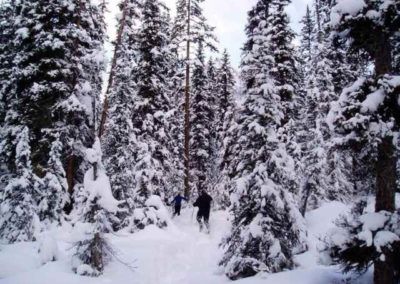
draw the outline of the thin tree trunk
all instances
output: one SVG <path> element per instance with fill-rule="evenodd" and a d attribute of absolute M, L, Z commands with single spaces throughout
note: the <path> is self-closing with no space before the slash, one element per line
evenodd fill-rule
<path fill-rule="evenodd" d="M 309 182 L 308 180 L 305 186 L 305 195 L 303 201 L 302 208 L 301 206 L 300 211 L 304 218 L 307 211 L 308 201 L 311 194 L 311 186 Z"/>
<path fill-rule="evenodd" d="M 111 90 L 113 83 L 115 75 L 117 62 L 117 57 L 120 45 L 121 45 L 122 37 L 123 32 L 125 28 L 127 12 L 127 4 L 128 0 L 125 0 L 123 4 L 123 9 L 122 7 L 123 13 L 120 22 L 117 35 L 113 58 L 111 65 L 106 92 L 105 98 L 104 101 L 99 128 L 99 133 L 98 135 L 100 139 L 104 133 L 106 120 L 107 120 L 108 111 L 109 107 L 109 103 L 108 96 Z"/>
<path fill-rule="evenodd" d="M 383 140 L 378 144 L 378 158 L 376 166 L 376 203 L 375 208 L 376 212 L 382 211 L 395 212 L 396 173 L 396 166 L 397 160 L 395 147 L 393 143 L 393 137 L 388 136 L 381 139 Z M 383 31 L 375 34 L 376 38 L 375 55 L 375 71 L 377 77 L 388 74 L 392 71 L 391 64 L 391 45 L 387 34 Z M 378 260 L 374 262 L 374 284 L 395 284 L 394 276 L 393 261 L 388 257 L 385 261 Z"/>
<path fill-rule="evenodd" d="M 185 110 L 184 141 L 184 164 L 185 170 L 184 185 L 185 193 L 186 198 L 189 198 L 191 193 L 190 186 L 190 46 L 191 42 L 190 39 L 191 27 L 190 23 L 191 19 L 191 0 L 188 0 L 187 26 L 186 59 L 186 74 L 185 97 L 185 105 L 184 112 Z"/>
<path fill-rule="evenodd" d="M 378 146 L 378 159 L 376 167 L 377 176 L 376 177 L 376 203 L 375 208 L 376 212 L 384 210 L 390 212 L 395 212 L 395 203 L 396 181 L 396 164 L 397 160 L 396 155 L 396 150 L 393 144 L 393 137 L 388 136 L 388 137 L 383 138 L 381 142 Z"/>

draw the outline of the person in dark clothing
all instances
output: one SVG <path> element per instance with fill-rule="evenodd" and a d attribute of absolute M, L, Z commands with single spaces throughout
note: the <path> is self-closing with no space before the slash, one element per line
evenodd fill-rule
<path fill-rule="evenodd" d="M 210 195 L 209 195 L 204 191 L 202 191 L 193 206 L 198 207 L 199 207 L 199 210 L 197 214 L 197 220 L 200 226 L 200 231 L 202 231 L 203 227 L 202 218 L 209 233 L 209 220 L 211 205 L 212 199 Z"/>
<path fill-rule="evenodd" d="M 175 205 L 175 209 L 174 214 L 173 216 L 177 215 L 180 216 L 181 208 L 182 204 L 182 200 L 189 201 L 184 197 L 183 197 L 179 194 L 173 199 L 174 200 L 170 203 Z"/>

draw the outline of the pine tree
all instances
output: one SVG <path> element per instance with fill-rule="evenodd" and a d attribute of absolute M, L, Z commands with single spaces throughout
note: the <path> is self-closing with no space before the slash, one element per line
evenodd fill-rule
<path fill-rule="evenodd" d="M 209 102 L 209 95 L 207 87 L 207 78 L 203 46 L 200 42 L 197 49 L 196 60 L 194 66 L 192 78 L 192 109 L 193 113 L 191 121 L 191 158 L 191 172 L 194 194 L 198 194 L 202 191 L 208 191 L 210 188 L 210 161 L 212 157 L 212 133 L 210 127 L 213 122 L 213 113 L 212 106 Z"/>
<path fill-rule="evenodd" d="M 307 4 L 306 14 L 300 22 L 300 24 L 302 24 L 301 34 L 300 49 L 300 54 L 302 59 L 304 63 L 309 64 L 310 64 L 313 54 L 313 45 L 315 41 L 315 22 L 311 11 L 308 5 Z"/>
<path fill-rule="evenodd" d="M 191 162 L 190 153 L 191 127 L 190 123 L 191 119 L 190 101 L 191 93 L 191 78 L 190 74 L 191 66 L 191 51 L 192 45 L 201 43 L 212 50 L 216 50 L 214 44 L 216 39 L 213 33 L 214 28 L 208 25 L 202 9 L 201 4 L 205 0 L 177 0 L 177 11 L 174 25 L 173 36 L 177 42 L 184 46 L 186 54 L 185 61 L 185 88 L 184 117 L 184 178 L 185 196 L 189 197 L 191 193 L 190 184 L 190 166 Z"/>
<path fill-rule="evenodd" d="M 294 266 L 292 256 L 297 249 L 304 248 L 302 220 L 291 193 L 296 190 L 293 182 L 294 162 L 288 151 L 286 138 L 288 134 L 285 125 L 291 120 L 293 113 L 292 103 L 296 82 L 295 58 L 291 42 L 294 36 L 288 26 L 288 17 L 284 10 L 289 1 L 276 1 L 260 0 L 250 12 L 246 31 L 248 39 L 245 45 L 242 66 L 244 72 L 246 97 L 243 108 L 238 115 L 237 137 L 236 158 L 233 163 L 233 173 L 232 178 L 236 184 L 232 199 L 234 202 L 232 208 L 234 218 L 231 232 L 224 243 L 225 253 L 220 265 L 225 266 L 225 272 L 230 279 L 235 279 L 252 276 L 261 271 L 277 272 Z"/>
<path fill-rule="evenodd" d="M 123 202 L 117 216 L 121 223 L 115 224 L 117 228 L 125 227 L 130 224 L 129 216 L 131 216 L 135 207 L 134 198 L 134 150 L 133 146 L 135 142 L 132 135 L 134 128 L 132 122 L 132 118 L 136 115 L 133 111 L 134 102 L 133 95 L 136 91 L 136 84 L 132 79 L 132 74 L 137 58 L 136 42 L 137 36 L 137 23 L 139 15 L 138 5 L 136 0 L 122 2 L 120 6 L 123 16 L 119 23 L 119 39 L 115 48 L 113 72 L 113 81 L 108 93 L 108 113 L 107 122 L 105 126 L 102 143 L 104 150 L 104 161 L 107 173 L 110 179 L 113 194 L 116 199 Z"/>
<path fill-rule="evenodd" d="M 348 61 L 340 56 L 344 48 L 334 49 L 330 36 L 330 1 L 315 0 L 314 4 L 315 10 L 315 28 L 313 32 L 313 38 L 311 56 L 305 82 L 307 91 L 305 100 L 307 109 L 303 116 L 303 127 L 305 135 L 303 149 L 304 153 L 303 162 L 304 168 L 301 174 L 305 177 L 301 198 L 301 205 L 303 216 L 307 210 L 308 202 L 315 209 L 323 199 L 345 200 L 354 193 L 354 180 L 352 176 L 352 162 L 349 158 L 348 153 L 337 144 L 333 143 L 332 134 L 326 122 L 330 103 L 338 98 L 338 91 L 356 74 L 357 70 L 351 71 L 348 66 Z M 340 85 L 336 84 L 338 76 L 347 78 L 344 80 L 340 79 Z"/>
<path fill-rule="evenodd" d="M 76 273 L 80 275 L 91 276 L 97 276 L 101 275 L 105 267 L 110 260 L 113 254 L 112 249 L 104 234 L 112 231 L 112 224 L 115 223 L 114 217 L 119 209 L 118 208 L 119 201 L 115 200 L 112 194 L 110 182 L 105 172 L 102 162 L 102 153 L 99 139 L 97 139 L 91 149 L 87 149 L 86 154 L 87 161 L 97 167 L 91 167 L 85 174 L 83 186 L 79 188 L 76 194 L 77 200 L 75 227 L 78 240 L 75 244 L 74 249 L 73 268 Z"/>
<path fill-rule="evenodd" d="M 98 112 L 102 83 L 102 73 L 105 69 L 104 42 L 106 38 L 105 32 L 106 26 L 104 18 L 105 8 L 105 0 L 98 4 L 90 0 L 84 0 L 74 5 L 73 16 L 74 27 L 71 38 L 71 56 L 70 60 L 74 75 L 72 79 L 73 87 L 68 97 L 58 104 L 59 111 L 64 113 L 66 119 L 62 123 L 66 125 L 63 130 L 66 136 L 61 135 L 61 140 L 65 139 L 65 143 L 72 146 L 66 148 L 64 155 L 67 165 L 66 172 L 69 191 L 73 193 L 75 186 L 79 186 L 82 183 L 83 177 L 89 165 L 85 164 L 84 150 L 92 146 L 95 138 L 96 121 Z"/>
<path fill-rule="evenodd" d="M 332 23 L 337 36 L 344 36 L 343 40 L 349 41 L 353 50 L 365 53 L 374 61 L 375 74 L 369 78 L 360 78 L 350 87 L 345 89 L 332 111 L 333 121 L 337 131 L 343 136 L 343 142 L 355 146 L 361 142 L 371 146 L 376 145 L 376 192 L 375 212 L 384 215 L 388 212 L 394 216 L 398 213 L 395 213 L 396 169 L 397 157 L 395 147 L 397 143 L 393 138 L 397 137 L 399 114 L 394 99 L 400 92 L 397 76 L 393 76 L 392 39 L 394 34 L 398 32 L 400 25 L 399 14 L 399 7 L 395 3 L 384 1 L 370 1 L 364 6 L 352 11 L 347 11 L 338 5 L 333 8 Z M 368 265 L 374 262 L 374 283 L 396 283 L 396 278 L 399 273 L 393 258 L 400 253 L 397 246 L 391 246 L 378 249 L 386 256 L 382 257 L 375 254 L 363 255 L 362 264 Z M 359 263 L 359 258 L 349 260 L 344 257 L 340 259 L 350 269 Z M 361 253 L 357 246 L 350 246 L 342 252 L 344 256 L 347 252 L 352 255 Z M 376 12 L 374 18 L 369 17 L 372 11 Z M 341 33 L 346 29 L 346 35 Z"/>
<path fill-rule="evenodd" d="M 6 126 L 6 120 L 7 112 L 10 107 L 11 96 L 10 91 L 12 87 L 11 80 L 14 52 L 13 41 L 15 13 L 15 5 L 14 1 L 4 1 L 0 7 L 0 188 L 4 188 L 6 185 L 13 167 L 12 139 L 13 139 L 11 134 Z"/>
<path fill-rule="evenodd" d="M 0 7 L 0 126 L 3 125 L 6 113 L 7 105 L 7 97 L 10 86 L 9 81 L 11 75 L 13 52 L 13 47 L 12 43 L 14 22 L 13 22 L 15 14 L 15 5 L 14 1 L 5 1 Z"/>
<path fill-rule="evenodd" d="M 30 146 L 30 130 L 26 127 L 14 128 L 16 138 L 15 142 L 15 173 L 8 183 L 1 195 L 0 212 L 1 212 L 0 223 L 0 238 L 10 243 L 25 241 L 33 241 L 37 237 L 35 233 L 40 229 L 34 196 L 37 192 L 36 191 L 38 179 L 33 172 L 30 159 L 31 155 Z"/>
<path fill-rule="evenodd" d="M 53 141 L 49 155 L 49 159 L 45 176 L 42 180 L 41 189 L 41 199 L 38 205 L 39 219 L 47 225 L 54 224 L 60 225 L 63 219 L 63 210 L 65 206 L 69 201 L 69 197 L 67 193 L 67 187 L 66 174 L 61 161 L 63 146 L 59 139 L 58 135 L 56 135 L 54 142 Z"/>
<path fill-rule="evenodd" d="M 15 24 L 13 72 L 11 79 L 13 88 L 9 93 L 13 96 L 9 99 L 18 103 L 9 107 L 10 112 L 6 121 L 6 130 L 21 124 L 26 125 L 31 131 L 32 167 L 35 174 L 42 178 L 46 175 L 47 164 L 50 158 L 51 146 L 54 141 L 54 133 L 58 133 L 60 141 L 64 145 L 60 163 L 65 165 L 68 190 L 71 194 L 75 184 L 81 182 L 85 165 L 81 164 L 83 160 L 83 149 L 93 143 L 94 114 L 93 109 L 100 95 L 101 75 L 103 64 L 101 51 L 104 39 L 104 23 L 101 10 L 95 5 L 89 1 L 82 1 L 76 6 L 72 0 L 60 2 L 55 0 L 47 3 L 40 1 L 23 1 L 16 2 L 16 19 Z M 13 152 L 12 139 L 8 139 L 4 147 Z M 7 136 L 11 138 L 10 132 Z"/>
<path fill-rule="evenodd" d="M 227 159 L 226 151 L 234 140 L 230 129 L 234 123 L 234 115 L 235 109 L 234 92 L 235 80 L 232 67 L 231 66 L 229 55 L 225 49 L 222 55 L 220 66 L 218 66 L 217 86 L 218 106 L 216 112 L 216 127 L 217 137 L 216 135 L 217 144 L 216 142 L 218 152 L 217 169 L 215 169 L 219 176 L 214 194 L 214 201 L 216 198 L 216 203 L 223 208 L 227 208 L 230 203 L 229 198 L 230 186 L 228 174 L 228 166 L 229 162 Z"/>
<path fill-rule="evenodd" d="M 142 218 L 143 213 L 137 213 L 144 208 L 146 214 L 146 201 L 153 195 L 158 195 L 165 199 L 167 190 L 170 188 L 169 177 L 172 173 L 171 156 L 168 145 L 164 142 L 170 140 L 169 133 L 170 126 L 168 125 L 167 116 L 170 109 L 170 100 L 168 90 L 168 81 L 167 77 L 169 64 L 168 38 L 165 33 L 165 24 L 163 15 L 164 6 L 158 1 L 145 0 L 141 9 L 141 20 L 137 35 L 137 60 L 132 72 L 131 79 L 136 85 L 132 95 L 133 110 L 132 125 L 133 129 L 131 133 L 133 141 L 132 147 L 133 153 L 133 164 L 134 180 L 133 184 L 135 204 L 135 213 L 133 217 L 135 227 L 139 229 L 148 224 Z"/>
<path fill-rule="evenodd" d="M 168 80 L 167 85 L 167 91 L 170 102 L 170 109 L 168 113 L 167 119 L 169 123 L 169 135 L 171 138 L 168 144 L 171 154 L 171 158 L 172 170 L 169 178 L 170 188 L 166 193 L 166 198 L 169 199 L 176 196 L 176 194 L 184 192 L 184 185 L 182 181 L 184 178 L 184 162 L 182 158 L 184 156 L 183 152 L 184 136 L 184 99 L 182 95 L 184 78 L 183 72 L 184 68 L 184 62 L 180 59 L 179 54 L 180 46 L 179 39 L 173 37 L 174 26 L 170 16 L 170 11 L 165 8 L 163 19 L 164 17 L 164 32 L 168 40 L 168 46 L 165 48 L 168 50 L 167 59 L 168 59 L 167 76 Z"/>
<path fill-rule="evenodd" d="M 228 133 L 228 129 L 233 119 L 234 107 L 235 109 L 234 94 L 235 80 L 233 70 L 227 50 L 224 50 L 222 56 L 220 66 L 218 67 L 217 74 L 218 72 L 217 81 L 218 109 L 216 118 L 217 126 L 217 132 L 218 148 L 222 148 L 223 141 Z"/>

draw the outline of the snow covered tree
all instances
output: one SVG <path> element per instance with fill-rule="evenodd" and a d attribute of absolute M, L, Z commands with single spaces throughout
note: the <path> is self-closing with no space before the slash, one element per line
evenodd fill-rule
<path fill-rule="evenodd" d="M 6 113 L 7 105 L 7 98 L 10 87 L 10 79 L 12 70 L 13 48 L 12 40 L 13 40 L 14 23 L 15 11 L 15 5 L 14 1 L 5 1 L 0 7 L 0 126 L 3 125 Z"/>
<path fill-rule="evenodd" d="M 311 11 L 308 5 L 307 4 L 306 14 L 300 22 L 302 25 L 301 34 L 300 55 L 302 56 L 302 60 L 306 63 L 309 64 L 311 61 L 312 56 L 313 52 L 313 46 L 315 39 L 315 22 Z"/>
<path fill-rule="evenodd" d="M 218 103 L 218 107 L 215 114 L 216 118 L 216 145 L 218 153 L 217 168 L 215 169 L 219 177 L 213 194 L 217 204 L 223 208 L 227 208 L 230 202 L 229 197 L 230 186 L 228 172 L 228 166 L 229 162 L 227 161 L 226 150 L 234 140 L 232 134 L 234 134 L 230 130 L 234 123 L 234 114 L 236 106 L 234 99 L 234 94 L 235 80 L 232 66 L 231 65 L 229 55 L 226 50 L 224 50 L 217 72 L 217 92 L 216 92 Z"/>
<path fill-rule="evenodd" d="M 224 266 L 226 275 L 231 279 L 236 279 L 252 276 L 259 272 L 277 272 L 293 267 L 293 253 L 305 248 L 303 222 L 292 195 L 297 190 L 293 176 L 295 171 L 293 158 L 288 154 L 286 138 L 288 134 L 285 125 L 290 121 L 293 111 L 291 103 L 295 94 L 296 76 L 294 52 L 291 43 L 294 35 L 290 30 L 288 16 L 284 10 L 289 1 L 279 1 L 259 0 L 249 13 L 246 31 L 248 39 L 245 44 L 242 65 L 245 82 L 245 102 L 238 116 L 236 151 L 230 174 L 236 186 L 231 198 L 233 202 L 232 211 L 234 217 L 231 232 L 224 242 L 225 254 L 220 264 Z"/>
<path fill-rule="evenodd" d="M 209 98 L 210 94 L 207 88 L 207 78 L 203 46 L 201 41 L 197 47 L 196 61 L 194 65 L 192 79 L 192 104 L 191 108 L 193 112 L 191 119 L 191 143 L 190 147 L 191 151 L 191 181 L 193 184 L 192 188 L 195 189 L 194 194 L 198 194 L 202 191 L 208 191 L 210 188 L 210 182 L 209 177 L 212 146 L 211 147 L 212 137 L 211 126 L 213 122 L 213 112 L 212 105 L 210 105 Z"/>
<path fill-rule="evenodd" d="M 375 73 L 371 78 L 360 78 L 350 87 L 344 90 L 331 112 L 336 129 L 343 137 L 343 143 L 356 144 L 365 143 L 376 149 L 376 191 L 376 202 L 375 209 L 378 214 L 385 214 L 380 211 L 386 211 L 396 216 L 395 210 L 396 172 L 397 157 L 395 147 L 400 115 L 398 109 L 398 103 L 395 98 L 400 94 L 399 77 L 393 74 L 392 45 L 391 38 L 398 30 L 400 26 L 400 14 L 398 5 L 391 1 L 377 0 L 353 6 L 340 2 L 333 8 L 332 19 L 332 24 L 337 35 L 350 42 L 352 50 L 366 53 L 374 63 Z M 386 283 L 395 283 L 396 268 L 391 255 L 398 254 L 398 250 L 389 248 L 385 257 L 373 258 L 366 254 L 363 263 L 374 263 L 374 280 L 375 284 Z M 356 247 L 349 247 L 354 253 L 361 253 Z M 349 267 L 358 262 L 356 260 L 348 262 Z M 374 13 L 375 17 L 370 17 L 371 13 Z"/>
<path fill-rule="evenodd" d="M 179 58 L 179 52 L 180 48 L 179 39 L 173 37 L 174 26 L 170 16 L 170 10 L 164 9 L 163 13 L 165 34 L 168 39 L 168 55 L 167 79 L 168 77 L 167 88 L 168 95 L 170 102 L 170 109 L 168 113 L 167 119 L 169 123 L 169 135 L 171 138 L 168 144 L 171 154 L 172 171 L 169 178 L 170 184 L 170 188 L 166 193 L 166 198 L 170 198 L 178 193 L 183 193 L 184 189 L 184 163 L 183 157 L 184 149 L 184 98 L 182 95 L 183 91 L 184 79 L 183 71 L 185 66 L 183 61 Z"/>
<path fill-rule="evenodd" d="M 114 224 L 117 229 L 128 226 L 130 222 L 129 218 L 133 213 L 135 207 L 134 200 L 134 147 L 134 137 L 132 134 L 134 129 L 132 119 L 136 115 L 133 111 L 134 104 L 133 95 L 136 91 L 136 84 L 132 79 L 133 68 L 136 63 L 136 49 L 137 23 L 139 15 L 138 5 L 136 0 L 124 1 L 120 6 L 122 16 L 119 22 L 118 41 L 115 47 L 112 86 L 109 87 L 107 100 L 108 102 L 107 121 L 105 125 L 102 143 L 104 151 L 104 162 L 107 173 L 110 179 L 113 194 L 116 199 L 122 202 L 121 209 L 117 214 L 120 224 Z"/>
<path fill-rule="evenodd" d="M 233 119 L 234 107 L 235 109 L 234 92 L 235 82 L 234 73 L 227 50 L 224 50 L 221 60 L 220 64 L 217 71 L 217 86 L 218 104 L 219 108 L 216 114 L 217 126 L 217 140 L 219 144 L 217 148 L 222 148 L 223 141 L 226 135 L 228 135 L 228 129 Z"/>
<path fill-rule="evenodd" d="M 381 262 L 397 264 L 400 260 L 400 238 L 399 215 L 385 211 L 377 212 L 369 212 L 366 210 L 367 202 L 365 199 L 361 199 L 354 205 L 350 215 L 341 217 L 337 222 L 338 228 L 334 229 L 328 236 L 327 241 L 331 249 L 330 253 L 333 260 L 343 266 L 345 272 L 355 271 L 360 274 L 366 273 L 374 262 Z M 379 283 L 397 283 L 400 275 L 400 270 L 396 264 L 392 267 L 387 267 L 388 270 L 393 270 L 393 276 L 384 279 L 385 282 L 378 282 Z M 374 284 L 380 279 L 375 278 Z"/>
<path fill-rule="evenodd" d="M 76 194 L 77 198 L 76 202 L 78 203 L 75 223 L 76 239 L 75 250 L 73 262 L 73 268 L 76 273 L 80 275 L 93 276 L 99 276 L 103 272 L 105 265 L 109 262 L 112 255 L 112 249 L 104 235 L 112 230 L 113 218 L 118 210 L 118 206 L 119 202 L 113 197 L 109 180 L 102 164 L 102 155 L 100 142 L 98 138 L 92 148 L 86 150 L 86 155 L 87 161 L 93 165 L 96 164 L 96 167 L 91 167 L 86 173 L 84 179 L 84 184 Z"/>
<path fill-rule="evenodd" d="M 69 96 L 57 104 L 58 110 L 64 114 L 60 116 L 65 120 L 61 122 L 66 125 L 63 132 L 65 136 L 61 135 L 61 140 L 69 146 L 65 148 L 66 172 L 69 191 L 72 193 L 75 185 L 79 186 L 82 182 L 83 178 L 88 166 L 85 162 L 84 151 L 94 143 L 95 135 L 96 122 L 103 80 L 102 73 L 105 69 L 105 61 L 104 42 L 106 38 L 106 26 L 104 18 L 105 8 L 105 1 L 96 3 L 92 0 L 84 0 L 73 6 L 73 29 L 71 32 L 71 45 L 67 45 L 72 51 L 70 61 L 72 65 L 71 69 L 74 74 L 72 79 L 73 87 Z"/>
<path fill-rule="evenodd" d="M 132 71 L 131 80 L 136 84 L 132 99 L 132 135 L 133 142 L 131 147 L 133 154 L 133 164 L 134 180 L 133 184 L 135 208 L 146 208 L 146 200 L 153 195 L 158 195 L 164 198 L 170 187 L 169 178 L 172 172 L 171 155 L 169 148 L 165 141 L 169 141 L 169 128 L 167 117 L 170 107 L 169 89 L 167 76 L 169 64 L 168 38 L 165 33 L 165 17 L 162 17 L 164 8 L 160 1 L 145 0 L 142 5 L 139 29 L 137 33 L 137 59 Z M 138 223 L 134 213 L 135 226 L 140 228 L 147 224 Z"/>
<path fill-rule="evenodd" d="M 28 127 L 14 128 L 16 140 L 14 141 L 15 145 L 15 173 L 6 186 L 1 194 L 0 211 L 1 215 L 0 220 L 0 238 L 10 243 L 35 240 L 36 236 L 35 234 L 40 228 L 34 195 L 37 195 L 35 182 L 38 182 L 38 178 L 34 175 L 31 163 L 30 138 L 30 132 Z"/>
<path fill-rule="evenodd" d="M 216 50 L 214 44 L 216 39 L 213 33 L 214 28 L 208 25 L 202 9 L 201 4 L 205 0 L 177 0 L 177 11 L 172 35 L 176 42 L 184 46 L 186 55 L 185 61 L 185 94 L 184 111 L 185 115 L 184 120 L 184 178 L 185 196 L 189 197 L 191 193 L 190 184 L 190 166 L 191 162 L 190 155 L 191 126 L 190 123 L 191 119 L 190 115 L 191 111 L 190 108 L 191 86 L 191 76 L 190 72 L 191 68 L 191 49 L 193 44 L 197 44 L 201 43 L 212 50 Z"/>
<path fill-rule="evenodd" d="M 63 145 L 59 163 L 64 165 L 67 179 L 68 191 L 72 193 L 74 185 L 81 182 L 85 166 L 82 162 L 83 149 L 93 144 L 93 130 L 95 118 L 94 112 L 95 102 L 99 99 L 101 84 L 101 70 L 103 70 L 103 59 L 102 49 L 105 25 L 102 16 L 102 5 L 98 6 L 90 1 L 80 1 L 80 5 L 75 5 L 73 0 L 63 1 L 44 1 L 16 1 L 15 34 L 13 40 L 15 55 L 13 61 L 14 66 L 11 79 L 12 83 L 11 100 L 19 102 L 9 107 L 10 113 L 5 129 L 11 129 L 13 125 L 26 125 L 30 130 L 32 157 L 32 168 L 35 174 L 42 178 L 46 175 L 47 164 L 50 159 L 50 155 L 54 133 L 58 133 L 60 141 Z M 12 139 L 7 139 L 3 146 L 12 152 Z"/>
<path fill-rule="evenodd" d="M 11 140 L 13 139 L 8 127 L 6 127 L 6 116 L 11 106 L 10 101 L 12 96 L 10 91 L 12 87 L 12 80 L 11 78 L 14 54 L 13 49 L 14 51 L 13 43 L 15 23 L 14 24 L 15 16 L 15 5 L 14 1 L 4 1 L 0 7 L 0 188 L 4 188 L 7 183 L 14 165 L 12 149 L 13 148 Z"/>
<path fill-rule="evenodd" d="M 66 175 L 61 158 L 63 146 L 59 139 L 58 134 L 57 134 L 52 144 L 49 156 L 49 160 L 47 165 L 46 174 L 42 180 L 40 187 L 40 200 L 38 205 L 39 219 L 47 225 L 54 223 L 59 225 L 63 219 L 63 210 L 69 199 L 67 192 L 67 186 Z"/>
<path fill-rule="evenodd" d="M 330 102 L 337 100 L 342 88 L 352 79 L 358 71 L 356 67 L 351 70 L 349 62 L 344 56 L 344 47 L 335 48 L 330 37 L 330 17 L 331 5 L 330 1 L 314 0 L 315 12 L 315 28 L 311 30 L 313 40 L 311 44 L 310 60 L 305 75 L 305 83 L 306 93 L 304 106 L 307 110 L 302 116 L 303 169 L 301 173 L 304 177 L 300 206 L 304 215 L 309 202 L 313 209 L 324 199 L 345 200 L 354 193 L 353 161 L 343 146 L 335 143 L 334 134 L 332 134 L 326 122 L 328 114 Z M 304 29 L 309 30 L 305 25 Z"/>

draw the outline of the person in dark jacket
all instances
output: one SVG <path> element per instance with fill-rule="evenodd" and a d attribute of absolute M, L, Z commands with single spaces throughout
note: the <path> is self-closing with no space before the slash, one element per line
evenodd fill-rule
<path fill-rule="evenodd" d="M 197 220 L 200 226 L 200 231 L 202 231 L 203 227 L 202 218 L 209 233 L 209 220 L 211 205 L 212 199 L 210 195 L 209 195 L 204 191 L 202 191 L 193 206 L 198 207 L 199 207 L 199 210 L 197 214 Z"/>
<path fill-rule="evenodd" d="M 178 192 L 178 195 L 173 199 L 174 200 L 170 203 L 175 205 L 175 209 L 173 217 L 174 216 L 176 215 L 180 216 L 181 208 L 182 204 L 182 200 L 189 201 L 184 197 L 182 197 Z"/>

